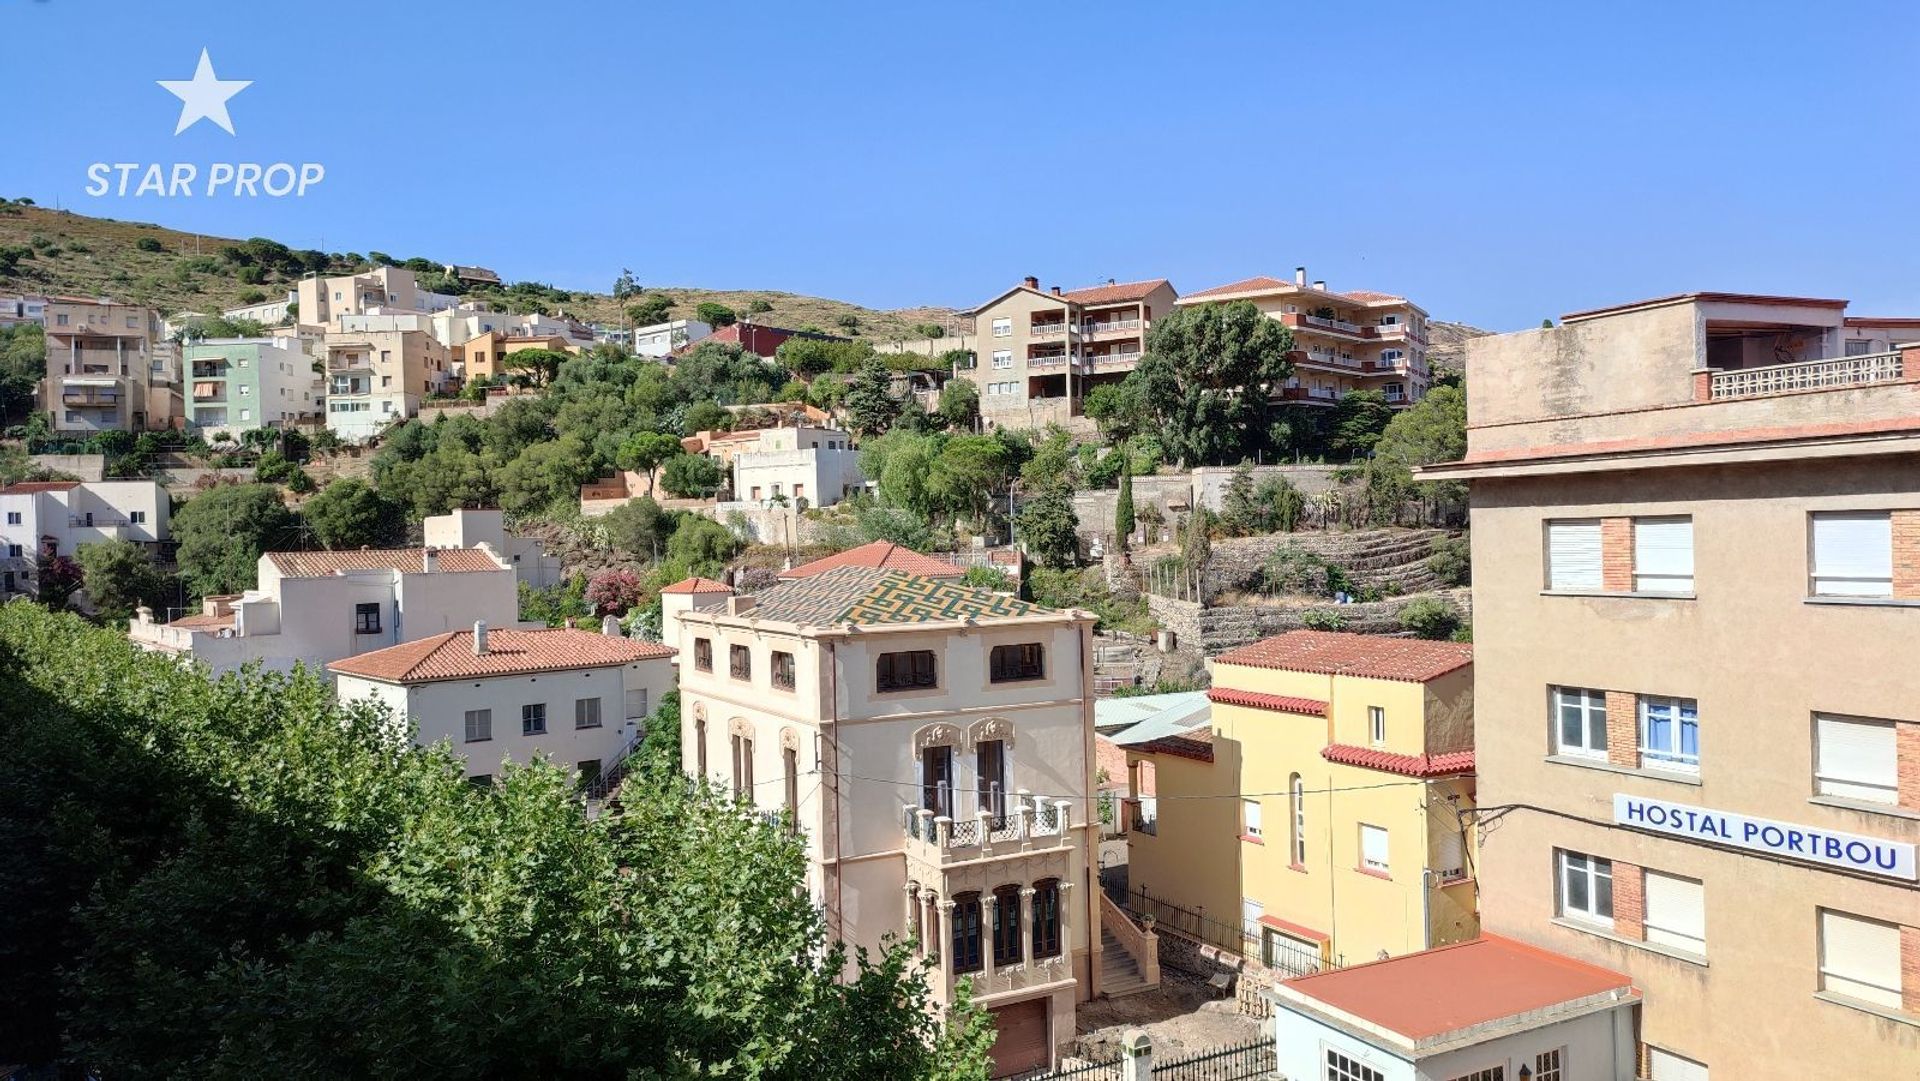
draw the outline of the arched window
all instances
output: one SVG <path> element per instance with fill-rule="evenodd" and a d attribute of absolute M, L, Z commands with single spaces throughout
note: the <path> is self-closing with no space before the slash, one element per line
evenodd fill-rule
<path fill-rule="evenodd" d="M 1060 914 L 1060 894 L 1057 880 L 1047 879 L 1035 884 L 1035 894 L 1032 900 L 1032 930 L 1033 958 L 1038 959 L 1060 956 L 1061 951 Z"/>
<path fill-rule="evenodd" d="M 957 895 L 951 918 L 952 928 L 953 971 L 958 974 L 983 970 L 981 898 L 978 892 Z"/>
<path fill-rule="evenodd" d="M 993 891 L 995 900 L 992 936 L 994 965 L 999 966 L 1018 964 L 1023 958 L 1020 922 L 1021 887 L 1017 885 L 1004 885 Z"/>
<path fill-rule="evenodd" d="M 704 710 L 696 713 L 694 735 L 696 755 L 696 773 L 704 780 L 708 771 L 707 742 L 707 726 Z"/>
<path fill-rule="evenodd" d="M 1305 834 L 1304 785 L 1300 773 L 1291 774 L 1289 784 L 1291 820 L 1290 831 L 1290 858 L 1295 865 L 1304 867 L 1306 860 Z"/>

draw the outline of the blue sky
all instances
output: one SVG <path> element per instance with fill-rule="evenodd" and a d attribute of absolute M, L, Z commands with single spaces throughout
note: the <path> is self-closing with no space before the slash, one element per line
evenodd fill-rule
<path fill-rule="evenodd" d="M 0 0 L 15 107 L 0 159 L 0 192 L 92 213 L 291 244 L 483 263 L 509 276 L 604 290 L 625 266 L 645 284 L 791 290 L 881 307 L 977 304 L 1029 272 L 1065 286 L 1166 275 L 1184 292 L 1302 264 L 1334 286 L 1406 293 L 1437 317 L 1514 330 L 1569 310 L 1695 288 L 1850 297 L 1857 313 L 1920 314 L 1920 84 L 1910 59 L 1920 42 L 1920 4 L 1364 4 L 1143 4 L 477 3 L 395 6 L 364 32 L 345 6 Z M 301 200 L 89 198 L 84 170 L 94 162 L 322 162 L 328 178 Z M 229 103 L 237 136 L 203 123 L 174 137 L 180 104 L 154 81 L 189 78 L 204 46 L 221 78 L 255 81 Z"/>

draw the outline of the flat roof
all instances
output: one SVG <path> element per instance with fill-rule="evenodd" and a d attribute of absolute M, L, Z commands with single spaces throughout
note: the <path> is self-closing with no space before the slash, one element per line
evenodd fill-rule
<path fill-rule="evenodd" d="M 1774 306 L 1825 307 L 1844 309 L 1849 302 L 1838 299 L 1716 292 L 1687 292 L 1562 314 L 1562 322 L 1576 321 L 1639 309 L 1702 301 Z"/>

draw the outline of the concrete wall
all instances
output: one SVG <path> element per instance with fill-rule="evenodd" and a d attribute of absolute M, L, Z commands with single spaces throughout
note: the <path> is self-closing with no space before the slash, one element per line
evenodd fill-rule
<path fill-rule="evenodd" d="M 1326 1077 L 1326 1051 L 1331 1048 L 1379 1072 L 1386 1081 L 1455 1081 L 1479 1071 L 1501 1066 L 1505 1078 L 1518 1078 L 1521 1065 L 1533 1070 L 1540 1052 L 1561 1049 L 1563 1081 L 1630 1081 L 1636 1074 L 1632 1040 L 1633 1006 L 1621 1006 L 1543 1025 L 1415 1060 L 1356 1036 L 1322 1019 L 1280 1004 L 1273 1013 L 1277 1076 L 1305 1081 Z"/>
<path fill-rule="evenodd" d="M 99 481 L 105 479 L 105 456 L 96 454 L 36 454 L 29 456 L 29 460 L 36 467 L 63 473 L 83 481 Z"/>
<path fill-rule="evenodd" d="M 1133 477 L 1132 483 L 1136 511 L 1150 504 L 1161 508 L 1168 537 L 1176 519 L 1197 504 L 1219 512 L 1226 487 L 1236 470 L 1225 467 L 1201 467 L 1188 472 Z M 1110 534 L 1113 530 L 1113 520 L 1119 489 L 1078 490 L 1073 497 L 1081 534 L 1090 536 Z M 1265 465 L 1252 468 L 1255 482 L 1279 475 L 1310 496 L 1337 488 L 1333 478 L 1336 466 Z M 1176 504 L 1182 509 L 1169 509 Z"/>

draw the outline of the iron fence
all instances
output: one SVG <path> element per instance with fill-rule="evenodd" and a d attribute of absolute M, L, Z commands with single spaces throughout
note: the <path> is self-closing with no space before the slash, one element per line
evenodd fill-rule
<path fill-rule="evenodd" d="M 1083 1063 L 1079 1065 L 1052 1070 L 1042 1069 L 1005 1077 L 1000 1081 L 1121 1081 L 1123 1074 L 1122 1060 L 1116 1058 L 1110 1061 Z"/>
<path fill-rule="evenodd" d="M 1269 1039 L 1257 1039 L 1246 1043 L 1208 1050 L 1180 1058 L 1154 1064 L 1152 1076 L 1156 1081 L 1236 1081 L 1269 1077 L 1277 1067 L 1276 1045 Z"/>

